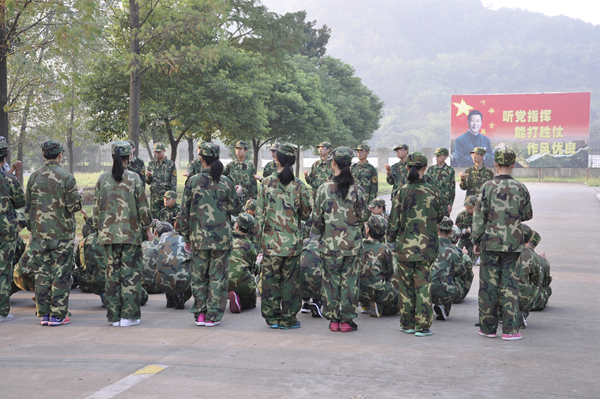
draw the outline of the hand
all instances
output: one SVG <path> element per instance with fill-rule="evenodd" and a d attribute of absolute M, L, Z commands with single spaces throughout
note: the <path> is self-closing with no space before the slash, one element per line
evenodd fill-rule
<path fill-rule="evenodd" d="M 308 175 L 308 171 L 304 171 L 303 174 L 304 172 L 305 179 Z"/>
<path fill-rule="evenodd" d="M 453 206 L 449 205 L 447 207 L 447 212 L 450 213 L 452 212 L 452 207 Z"/>
<path fill-rule="evenodd" d="M 481 251 L 480 253 L 480 246 L 478 245 L 474 245 L 473 252 L 476 255 L 480 255 Z"/>
<path fill-rule="evenodd" d="M 147 235 L 148 241 L 152 241 L 153 240 L 153 236 L 152 231 L 149 227 L 146 231 Z"/>
<path fill-rule="evenodd" d="M 76 247 L 77 248 L 79 244 L 79 240 L 78 237 L 75 237 L 74 242 L 74 247 L 76 251 Z"/>
<path fill-rule="evenodd" d="M 84 208 L 81 208 L 81 212 L 85 218 L 86 216 L 87 218 L 87 214 Z"/>
<path fill-rule="evenodd" d="M 81 195 L 84 189 L 82 188 L 80 189 L 78 189 L 79 196 L 80 195 Z"/>
<path fill-rule="evenodd" d="M 12 170 L 18 175 L 22 167 L 22 162 L 18 160 L 12 164 L 11 169 Z"/>
<path fill-rule="evenodd" d="M 191 243 L 184 243 L 184 248 L 185 252 L 189 253 L 190 255 L 191 253 Z"/>
<path fill-rule="evenodd" d="M 388 175 L 391 175 L 391 169 L 390 165 L 384 165 L 385 170 L 386 170 Z"/>
<path fill-rule="evenodd" d="M 189 175 L 189 174 L 187 171 L 183 173 L 183 176 L 188 177 Z"/>
<path fill-rule="evenodd" d="M 243 192 L 242 186 L 238 185 L 237 184 L 235 188 L 236 190 L 236 194 L 237 192 L 238 196 L 242 196 L 242 192 Z"/>
<path fill-rule="evenodd" d="M 257 256 L 256 263 L 260 265 L 262 263 L 263 259 L 263 254 L 260 254 Z"/>
<path fill-rule="evenodd" d="M 462 252 L 464 255 L 468 255 L 469 251 L 467 250 L 466 246 L 463 246 L 462 251 Z"/>
<path fill-rule="evenodd" d="M 464 172 L 460 172 L 459 175 L 461 179 L 465 179 L 466 176 Z"/>
<path fill-rule="evenodd" d="M 147 177 L 152 177 L 153 175 L 154 174 L 150 171 L 147 171 L 146 174 Z"/>
<path fill-rule="evenodd" d="M 539 255 L 545 259 L 548 259 L 546 257 L 546 253 L 544 252 L 543 252 Z"/>

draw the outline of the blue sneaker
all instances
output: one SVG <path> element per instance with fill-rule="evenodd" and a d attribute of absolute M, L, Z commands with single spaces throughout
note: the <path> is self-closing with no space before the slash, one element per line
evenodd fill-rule
<path fill-rule="evenodd" d="M 271 328 L 272 329 L 279 329 L 279 324 L 273 324 L 268 326 Z"/>
<path fill-rule="evenodd" d="M 422 337 L 429 336 L 433 335 L 433 333 L 430 328 L 425 330 L 420 330 L 415 332 L 415 336 Z"/>
<path fill-rule="evenodd" d="M 49 315 L 45 315 L 41 318 L 40 319 L 40 324 L 43 326 L 48 326 L 49 320 Z"/>
<path fill-rule="evenodd" d="M 279 326 L 279 329 L 285 330 L 292 329 L 296 329 L 301 327 L 301 323 L 298 319 L 294 325 L 285 327 L 286 326 Z"/>
<path fill-rule="evenodd" d="M 50 318 L 47 325 L 50 326 L 58 326 L 66 324 L 69 324 L 71 321 L 71 319 L 67 317 L 64 318 L 64 319 L 52 317 L 50 317 Z"/>
<path fill-rule="evenodd" d="M 415 329 L 405 329 L 402 327 L 401 326 L 399 330 L 404 333 L 409 334 L 415 334 Z"/>

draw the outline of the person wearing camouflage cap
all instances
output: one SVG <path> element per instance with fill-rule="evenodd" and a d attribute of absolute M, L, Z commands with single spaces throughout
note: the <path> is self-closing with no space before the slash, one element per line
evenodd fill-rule
<path fill-rule="evenodd" d="M 472 237 L 475 255 L 481 253 L 479 304 L 479 316 L 480 334 L 489 337 L 495 337 L 498 324 L 498 317 L 500 313 L 503 319 L 502 330 L 502 340 L 514 340 L 523 338 L 519 331 L 518 309 L 519 303 L 518 258 L 523 248 L 523 232 L 522 223 L 534 217 L 529 192 L 525 185 L 510 176 L 514 165 L 500 165 L 496 163 L 497 176 L 482 185 L 478 203 L 473 214 Z M 502 313 L 498 311 L 497 299 L 502 286 Z M 506 150 L 498 150 L 501 157 Z"/>
<path fill-rule="evenodd" d="M 165 193 L 170 190 L 177 191 L 177 172 L 175 162 L 167 158 L 165 154 L 166 149 L 164 143 L 159 142 L 154 144 L 154 150 L 155 158 L 149 162 L 146 174 L 146 184 L 150 186 L 150 200 L 152 219 L 160 219 L 160 212 L 164 207 L 164 202 L 163 198 Z"/>
<path fill-rule="evenodd" d="M 538 259 L 540 263 L 540 272 L 539 285 L 544 289 L 549 289 L 548 296 L 550 296 L 552 292 L 550 285 L 552 281 L 552 277 L 550 273 L 550 264 L 546 257 L 545 252 L 538 254 L 535 250 L 541 241 L 541 236 L 537 231 L 533 231 L 532 236 L 530 240 L 528 245 L 532 250 L 534 254 Z M 542 310 L 547 306 L 547 302 L 545 303 L 541 303 L 533 307 L 531 310 L 537 311 Z"/>
<path fill-rule="evenodd" d="M 365 227 L 367 237 L 363 241 L 363 250 L 361 258 L 360 291 L 359 297 L 362 307 L 369 303 L 369 313 L 371 317 L 379 317 L 382 315 L 392 315 L 397 314 L 399 310 L 398 306 L 399 294 L 397 289 L 392 282 L 392 278 L 394 274 L 393 256 L 389 248 L 381 242 L 385 236 L 388 224 L 387 220 L 383 216 L 377 215 L 372 215 L 368 220 Z"/>
<path fill-rule="evenodd" d="M 427 167 L 427 158 L 422 152 L 414 152 L 408 156 L 407 165 L 410 169 L 408 176 L 408 183 L 399 189 L 393 199 L 389 222 L 387 237 L 388 244 L 395 245 L 395 256 L 398 263 L 400 278 L 399 291 L 401 300 L 400 315 L 401 331 L 408 334 L 414 334 L 418 336 L 427 336 L 432 335 L 431 328 L 433 311 L 431 301 L 431 265 L 435 260 L 439 250 L 437 225 L 444 217 L 438 190 L 425 182 L 423 178 Z"/>
<path fill-rule="evenodd" d="M 131 148 L 131 155 L 130 160 L 127 167 L 129 171 L 135 172 L 139 176 L 144 186 L 146 179 L 146 171 L 145 162 L 140 158 L 135 155 L 136 146 L 134 140 L 127 140 Z"/>
<path fill-rule="evenodd" d="M 250 200 L 247 200 L 245 206 L 244 204 L 243 210 L 253 216 L 256 211 L 257 201 L 254 199 L 249 199 Z"/>
<path fill-rule="evenodd" d="M 484 148 L 478 147 L 471 151 L 471 153 L 474 165 L 468 168 L 464 172 L 460 172 L 459 175 L 461 180 L 459 185 L 462 190 L 466 190 L 466 196 L 478 195 L 483 184 L 484 183 L 494 178 L 494 171 L 483 164 L 483 159 L 486 152 Z"/>
<path fill-rule="evenodd" d="M 175 216 L 181 212 L 181 208 L 177 201 L 177 194 L 174 190 L 170 190 L 165 193 L 163 198 L 164 206 L 161 210 L 159 214 L 159 220 L 167 222 L 174 226 L 175 223 Z"/>
<path fill-rule="evenodd" d="M 475 260 L 475 256 L 473 253 L 473 248 L 474 244 L 471 240 L 471 233 L 473 218 L 473 214 L 477 201 L 477 196 L 468 196 L 464 202 L 465 208 L 460 211 L 456 218 L 455 225 L 461 232 L 457 246 L 461 251 L 466 250 L 470 260 Z M 460 297 L 453 303 L 458 303 L 462 302 L 470 290 L 474 276 L 472 265 L 472 262 L 465 263 L 466 270 L 464 274 L 459 277 L 462 291 Z"/>
<path fill-rule="evenodd" d="M 266 322 L 271 328 L 288 329 L 300 328 L 301 324 L 296 316 L 300 309 L 301 291 L 298 283 L 299 263 L 302 247 L 302 234 L 299 221 L 308 219 L 312 210 L 308 190 L 304 182 L 294 176 L 292 167 L 296 161 L 297 147 L 289 143 L 282 143 L 276 154 L 277 172 L 263 180 L 258 191 L 256 218 L 258 229 L 257 241 L 261 244 L 263 254 L 262 269 L 262 288 L 261 313 Z"/>
<path fill-rule="evenodd" d="M 229 264 L 229 274 L 228 297 L 230 304 L 230 312 L 239 314 L 242 310 L 255 308 L 257 299 L 256 292 L 256 279 L 259 274 L 260 266 L 256 263 L 257 257 L 257 253 L 252 243 L 248 238 L 247 235 L 254 230 L 255 220 L 251 214 L 241 212 L 234 224 L 234 230 L 232 234 L 232 249 Z"/>
<path fill-rule="evenodd" d="M 41 325 L 56 326 L 69 323 L 68 310 L 68 302 L 71 286 L 70 282 L 73 262 L 75 230 L 75 213 L 82 209 L 81 198 L 74 176 L 60 167 L 63 156 L 63 145 L 57 140 L 48 140 L 42 144 L 42 153 L 47 163 L 29 177 L 25 197 L 27 204 L 25 211 L 28 227 L 31 233 L 31 240 L 29 246 L 31 253 L 32 268 L 35 275 L 36 306 Z"/>
<path fill-rule="evenodd" d="M 357 184 L 363 188 L 367 197 L 367 204 L 377 197 L 378 187 L 378 174 L 376 168 L 368 162 L 367 158 L 370 151 L 370 146 L 361 144 L 356 149 L 356 154 L 359 161 L 351 166 L 351 171 L 353 176 L 356 184 Z"/>
<path fill-rule="evenodd" d="M 329 180 L 333 177 L 333 172 L 331 168 L 331 159 L 330 154 L 332 147 L 331 142 L 322 142 L 316 147 L 318 152 L 320 159 L 314 162 L 311 167 L 310 171 L 304 171 L 306 183 L 312 187 L 312 196 L 314 202 L 318 188 L 325 182 Z"/>
<path fill-rule="evenodd" d="M 456 138 L 454 145 L 454 151 L 452 163 L 452 166 L 459 167 L 468 167 L 473 166 L 473 162 L 469 153 L 476 147 L 481 147 L 485 149 L 488 154 L 492 154 L 491 142 L 489 138 L 480 132 L 483 120 L 483 116 L 481 112 L 477 110 L 471 110 L 468 115 L 468 131 Z M 483 161 L 488 168 L 493 167 L 493 156 L 487 155 Z"/>
<path fill-rule="evenodd" d="M 197 174 L 201 173 L 202 169 L 202 166 L 200 158 L 199 158 L 190 162 L 187 168 L 186 172 L 183 173 L 183 176 L 187 178 L 185 182 L 186 184 L 189 179 L 189 178 Z M 200 154 L 203 143 L 206 143 L 203 141 L 198 141 L 197 147 L 197 151 L 200 156 Z"/>
<path fill-rule="evenodd" d="M 362 250 L 361 224 L 369 219 L 369 215 L 367 198 L 362 188 L 355 184 L 350 167 L 354 153 L 349 147 L 339 147 L 333 150 L 331 166 L 335 176 L 320 186 L 317 192 L 312 220 L 312 234 L 321 236 L 319 250 L 321 254 L 322 276 L 323 282 L 322 293 L 324 302 L 323 315 L 330 321 L 329 330 L 347 332 L 355 331 L 359 328 L 353 320 L 358 316 L 356 310 L 359 300 L 360 255 Z"/>
<path fill-rule="evenodd" d="M 392 191 L 392 199 L 399 188 L 406 184 L 408 175 L 408 171 L 406 167 L 406 164 L 409 152 L 409 146 L 405 144 L 399 144 L 392 150 L 396 152 L 397 157 L 399 158 L 399 162 L 391 166 L 385 164 L 385 167 L 387 174 L 386 182 L 393 186 Z"/>
<path fill-rule="evenodd" d="M 440 199 L 442 202 L 442 207 L 444 210 L 444 215 L 449 217 L 455 198 L 455 173 L 453 168 L 446 163 L 449 153 L 446 148 L 438 148 L 435 153 L 436 157 L 436 164 L 427 169 L 424 178 L 427 183 L 437 188 L 440 193 Z"/>
<path fill-rule="evenodd" d="M 245 203 L 248 199 L 257 198 L 257 187 L 256 171 L 254 165 L 251 160 L 247 160 L 246 157 L 248 150 L 248 144 L 244 141 L 237 141 L 235 147 L 236 159 L 228 163 L 223 174 L 228 177 L 233 181 L 236 190 L 241 190 L 242 203 Z"/>
<path fill-rule="evenodd" d="M 386 203 L 384 199 L 380 198 L 374 198 L 369 204 L 369 211 L 370 209 L 372 215 L 379 215 L 385 217 L 387 220 L 386 209 Z"/>
<path fill-rule="evenodd" d="M 275 161 L 276 153 L 281 145 L 278 143 L 274 143 L 270 149 L 271 157 L 272 155 L 273 160 L 269 162 L 265 166 L 263 170 L 263 179 L 269 176 L 274 173 L 277 169 L 276 163 Z"/>

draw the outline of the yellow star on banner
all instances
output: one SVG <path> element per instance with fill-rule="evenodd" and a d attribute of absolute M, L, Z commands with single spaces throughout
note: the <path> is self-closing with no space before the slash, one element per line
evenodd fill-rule
<path fill-rule="evenodd" d="M 488 112 L 491 114 L 494 114 L 495 113 L 495 109 L 494 108 L 490 108 Z"/>
<path fill-rule="evenodd" d="M 494 129 L 495 125 L 492 121 L 489 125 L 490 130 L 491 129 Z"/>
<path fill-rule="evenodd" d="M 464 114 L 468 115 L 469 111 L 473 109 L 474 108 L 470 106 L 465 103 L 464 98 L 463 100 L 462 98 L 460 103 L 453 103 L 458 109 L 456 116 L 459 116 L 464 113 Z"/>
<path fill-rule="evenodd" d="M 481 129 L 480 132 L 480 134 L 485 135 L 487 134 L 485 130 L 486 129 Z"/>
<path fill-rule="evenodd" d="M 481 104 L 485 105 L 486 104 L 486 100 L 482 100 L 481 103 Z"/>

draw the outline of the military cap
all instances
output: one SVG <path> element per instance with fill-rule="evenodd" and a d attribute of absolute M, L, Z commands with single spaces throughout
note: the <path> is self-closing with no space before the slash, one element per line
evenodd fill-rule
<path fill-rule="evenodd" d="M 386 204 L 384 200 L 380 198 L 376 198 L 371 201 L 371 203 L 367 206 L 372 207 L 380 207 L 384 208 Z"/>
<path fill-rule="evenodd" d="M 60 141 L 54 140 L 47 140 L 49 141 L 45 141 L 42 145 L 42 150 L 43 154 L 46 158 L 51 159 L 55 158 L 64 151 L 63 147 Z"/>
<path fill-rule="evenodd" d="M 370 229 L 374 231 L 377 235 L 385 234 L 388 224 L 387 220 L 382 216 L 380 215 L 372 215 L 368 220 L 367 224 Z"/>
<path fill-rule="evenodd" d="M 241 148 L 248 149 L 248 143 L 245 141 L 239 141 L 235 143 L 235 148 Z"/>
<path fill-rule="evenodd" d="M 8 154 L 9 150 L 8 144 L 4 141 L 0 141 L 0 156 L 4 156 Z"/>
<path fill-rule="evenodd" d="M 4 136 L 0 136 L 0 142 L 6 142 L 6 138 Z"/>
<path fill-rule="evenodd" d="M 244 210 L 247 211 L 249 210 L 254 211 L 256 210 L 257 202 L 255 199 L 249 199 L 244 206 Z"/>
<path fill-rule="evenodd" d="M 284 155 L 289 156 L 296 156 L 297 147 L 294 145 L 290 143 L 282 143 L 279 148 L 278 151 Z"/>
<path fill-rule="evenodd" d="M 111 144 L 111 153 L 114 155 L 118 149 L 121 156 L 127 156 L 131 154 L 131 147 L 127 141 L 116 141 Z"/>
<path fill-rule="evenodd" d="M 407 161 L 407 166 L 411 167 L 413 166 L 420 167 L 427 166 L 428 163 L 427 158 L 422 152 L 414 152 L 411 154 L 409 154 Z"/>
<path fill-rule="evenodd" d="M 444 231 L 451 231 L 454 224 L 452 220 L 449 217 L 445 216 L 444 217 L 440 223 L 438 223 L 438 226 L 439 230 Z"/>
<path fill-rule="evenodd" d="M 498 149 L 494 156 L 494 162 L 500 166 L 509 166 L 514 164 L 516 160 L 516 156 L 515 152 L 509 149 Z"/>
<path fill-rule="evenodd" d="M 471 155 L 473 153 L 481 154 L 479 155 L 485 155 L 486 153 L 486 152 L 485 148 L 481 147 L 476 147 L 471 151 L 470 150 Z"/>
<path fill-rule="evenodd" d="M 206 141 L 203 140 L 201 140 L 197 142 L 197 148 L 201 148 L 202 144 Z"/>
<path fill-rule="evenodd" d="M 165 233 L 169 232 L 173 230 L 173 226 L 169 223 L 164 221 L 159 221 L 156 226 L 155 231 L 159 236 Z"/>
<path fill-rule="evenodd" d="M 202 142 L 200 147 L 199 147 L 201 156 L 206 156 L 212 158 L 219 158 L 220 154 L 220 147 L 217 145 L 213 143 L 209 142 Z"/>
<path fill-rule="evenodd" d="M 449 154 L 449 153 L 448 149 L 444 148 L 437 148 L 435 152 L 436 157 L 438 155 L 448 156 Z"/>
<path fill-rule="evenodd" d="M 158 152 L 164 150 L 166 150 L 166 148 L 165 144 L 161 142 L 158 142 L 154 144 L 153 149 L 154 152 Z"/>
<path fill-rule="evenodd" d="M 333 158 L 336 163 L 341 162 L 347 163 L 351 163 L 354 156 L 354 152 L 348 147 L 339 147 L 335 149 L 334 148 L 332 155 Z"/>
<path fill-rule="evenodd" d="M 539 244 L 541 241 L 541 236 L 535 231 L 533 231 L 533 233 L 530 239 L 530 243 L 534 245 L 535 246 L 539 245 Z"/>
<path fill-rule="evenodd" d="M 135 142 L 132 140 L 126 140 L 127 143 L 130 143 L 128 144 L 132 147 L 130 148 L 135 148 L 136 146 L 135 147 Z"/>
<path fill-rule="evenodd" d="M 469 196 L 465 199 L 464 204 L 465 206 L 474 207 L 477 205 L 478 200 L 476 196 Z"/>
<path fill-rule="evenodd" d="M 399 144 L 393 148 L 393 151 L 396 151 L 400 149 L 403 149 L 407 151 L 409 150 L 409 146 L 406 144 Z"/>
<path fill-rule="evenodd" d="M 327 148 L 331 150 L 332 148 L 332 144 L 329 142 L 321 142 L 320 144 L 316 146 L 316 148 L 323 147 Z"/>
<path fill-rule="evenodd" d="M 364 150 L 366 151 L 370 151 L 370 147 L 368 145 L 364 144 L 361 144 L 357 146 L 355 150 L 358 151 Z"/>
<path fill-rule="evenodd" d="M 276 151 L 280 148 L 280 144 L 279 143 L 275 143 L 271 146 L 270 151 Z"/>
<path fill-rule="evenodd" d="M 236 221 L 241 229 L 247 232 L 251 231 L 253 229 L 255 221 L 253 216 L 247 213 L 240 213 Z"/>
<path fill-rule="evenodd" d="M 177 193 L 175 191 L 171 190 L 167 191 L 166 191 L 164 195 L 164 198 L 173 199 L 177 199 Z"/>
<path fill-rule="evenodd" d="M 459 240 L 462 234 L 462 232 L 460 228 L 458 226 L 454 225 L 452 227 L 452 233 L 450 239 L 452 243 L 456 244 Z"/>
<path fill-rule="evenodd" d="M 525 243 L 529 241 L 530 241 L 531 238 L 533 234 L 533 230 L 526 224 L 522 224 L 523 234 L 523 238 Z"/>

